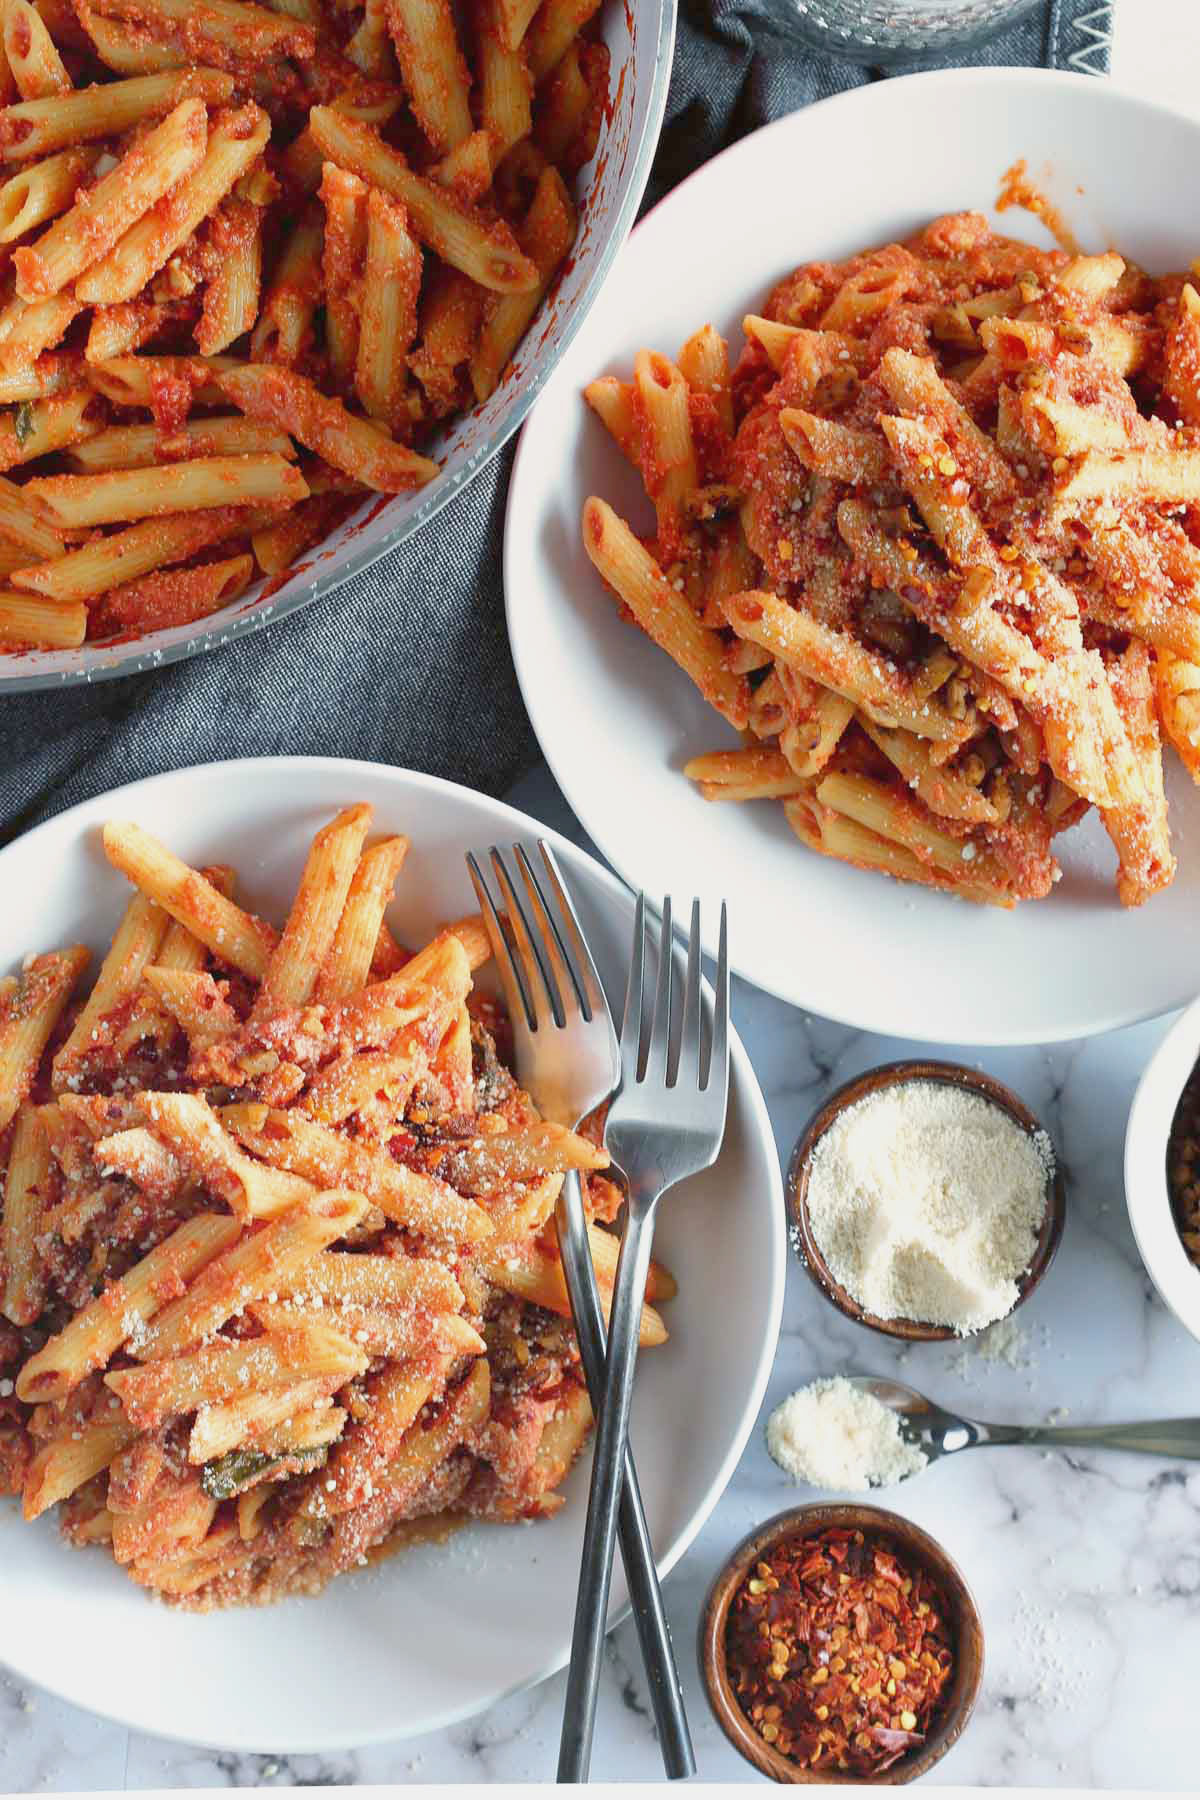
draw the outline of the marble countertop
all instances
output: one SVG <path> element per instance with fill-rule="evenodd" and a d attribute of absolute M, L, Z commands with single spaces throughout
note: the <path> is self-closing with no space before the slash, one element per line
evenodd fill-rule
<path fill-rule="evenodd" d="M 1006 1449 L 959 1456 L 878 1497 L 928 1528 L 958 1559 L 980 1602 L 987 1640 L 987 1670 L 978 1709 L 963 1739 L 927 1780 L 932 1784 L 1192 1789 L 1194 1760 L 1180 1740 L 1200 1662 L 1200 1468 L 1132 1455 Z M 1074 1423 L 1178 1414 L 1200 1388 L 1200 1347 L 1159 1303 L 1141 1266 L 1125 1216 L 1121 1169 L 1124 1120 L 1135 1081 L 1165 1028 L 1161 1021 L 1081 1043 L 980 1052 L 943 1045 L 942 1054 L 978 1064 L 1014 1087 L 1049 1128 L 1067 1172 L 1070 1193 L 1066 1234 L 1051 1272 L 1020 1313 L 1017 1340 L 999 1360 L 986 1343 L 903 1347 L 840 1318 L 795 1264 L 790 1268 L 781 1344 L 762 1413 L 812 1376 L 840 1371 L 898 1375 L 952 1406 L 988 1419 L 1039 1422 L 1066 1414 Z M 86 1791 L 204 1786 L 552 1780 L 565 1679 L 559 1676 L 461 1726 L 404 1743 L 324 1757 L 243 1756 L 183 1747 L 113 1726 L 0 1675 L 0 1791 Z M 734 1017 L 759 1075 L 784 1158 L 812 1110 L 834 1086 L 875 1064 L 910 1053 L 913 1045 L 851 1030 L 807 1015 L 736 983 Z M 666 1589 L 703 1779 L 760 1780 L 724 1740 L 706 1708 L 691 1646 L 708 1582 L 737 1540 L 764 1518 L 813 1494 L 792 1486 L 765 1454 L 760 1420 L 727 1493 Z M 595 1779 L 651 1779 L 661 1772 L 631 1625 L 610 1636 L 593 1765 Z M 517 804 L 584 843 L 547 775 L 535 776 L 510 797 Z"/>

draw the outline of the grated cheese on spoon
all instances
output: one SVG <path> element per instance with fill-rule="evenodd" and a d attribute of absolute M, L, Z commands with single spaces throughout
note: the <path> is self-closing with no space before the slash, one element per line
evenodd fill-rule
<path fill-rule="evenodd" d="M 778 1465 L 796 1480 L 820 1488 L 861 1492 L 873 1486 L 893 1485 L 924 1467 L 928 1459 L 923 1450 L 904 1441 L 895 1412 L 841 1376 L 814 1382 L 794 1393 L 771 1413 L 767 1426 L 767 1449 Z"/>

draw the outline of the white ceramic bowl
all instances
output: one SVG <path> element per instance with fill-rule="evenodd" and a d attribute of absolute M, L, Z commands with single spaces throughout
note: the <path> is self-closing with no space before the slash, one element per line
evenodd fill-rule
<path fill-rule="evenodd" d="M 51 1516 L 26 1526 L 11 1502 L 0 1502 L 0 1658 L 33 1682 L 134 1727 L 187 1741 L 249 1751 L 316 1752 L 418 1733 L 456 1722 L 562 1666 L 567 1657 L 587 1493 L 587 1468 L 581 1464 L 568 1483 L 568 1506 L 538 1526 L 475 1527 L 443 1547 L 422 1549 L 336 1581 L 318 1598 L 196 1617 L 155 1603 L 102 1553 L 74 1551 L 61 1542 Z M 12 968 L 27 950 L 82 940 L 103 948 L 130 890 L 104 861 L 98 831 L 109 816 L 137 819 L 191 860 L 233 862 L 247 903 L 281 923 L 313 831 L 338 808 L 357 799 L 374 803 L 378 828 L 405 831 L 413 842 L 389 918 L 403 941 L 419 941 L 440 922 L 475 910 L 464 850 L 546 835 L 561 860 L 609 991 L 620 1003 L 634 904 L 620 884 L 582 852 L 513 809 L 434 778 L 364 763 L 301 758 L 250 760 L 164 774 L 76 807 L 0 851 L 0 972 Z M 648 1519 L 664 1573 L 679 1560 L 715 1506 L 743 1449 L 764 1392 L 779 1330 L 786 1258 L 781 1180 L 769 1119 L 745 1051 L 735 1037 L 728 1131 L 717 1165 L 663 1202 L 655 1247 L 680 1281 L 679 1297 L 666 1308 L 670 1342 L 640 1360 L 632 1429 Z M 626 1604 L 620 1567 L 614 1578 L 614 1613 Z"/>
<path fill-rule="evenodd" d="M 593 161 L 581 171 L 576 183 L 580 215 L 579 233 L 566 271 L 538 312 L 494 394 L 437 438 L 428 452 L 442 465 L 438 477 L 413 495 L 370 496 L 350 519 L 295 566 L 284 583 L 263 596 L 261 581 L 226 609 L 195 625 L 157 631 L 116 647 L 0 654 L 0 692 L 11 692 L 131 674 L 217 647 L 281 619 L 369 567 L 431 519 L 488 462 L 516 430 L 590 308 L 635 217 L 647 181 L 665 110 L 675 33 L 678 0 L 607 0 L 602 13 L 602 32 L 610 52 L 610 107 Z"/>
<path fill-rule="evenodd" d="M 1167 784 L 1179 871 L 1174 886 L 1133 914 L 1120 908 L 1114 890 L 1115 857 L 1095 814 L 1056 844 L 1065 876 L 1048 899 L 1002 913 L 819 858 L 796 843 L 778 804 L 707 804 L 680 772 L 689 756 L 740 742 L 675 665 L 622 617 L 583 553 L 579 517 L 588 494 L 605 495 L 641 532 L 654 521 L 638 479 L 580 396 L 588 379 L 628 370 L 643 344 L 673 354 L 693 329 L 710 320 L 741 350 L 741 320 L 794 265 L 902 237 L 937 214 L 970 206 L 991 213 L 998 229 L 1045 244 L 1050 239 L 1027 214 L 991 212 L 1002 173 L 1021 156 L 1088 249 L 1115 246 L 1154 271 L 1186 267 L 1200 242 L 1200 203 L 1185 177 L 1200 159 L 1200 124 L 1094 79 L 1025 69 L 972 69 L 923 74 L 871 84 L 795 113 L 743 139 L 678 187 L 640 223 L 524 431 L 510 490 L 505 543 L 505 587 L 511 645 L 522 692 L 542 749 L 567 800 L 607 859 L 637 887 L 699 895 L 711 920 L 722 896 L 730 901 L 732 958 L 742 976 L 796 1004 L 864 1030 L 958 1045 L 1045 1042 L 1103 1031 L 1174 1008 L 1200 990 L 1200 792 L 1170 755 Z"/>
<path fill-rule="evenodd" d="M 1200 1340 L 1200 1271 L 1185 1250 L 1175 1222 L 1167 1176 L 1167 1142 L 1182 1090 L 1200 1057 L 1200 1002 L 1198 998 L 1175 1021 L 1149 1062 L 1136 1089 L 1126 1128 L 1124 1167 L 1126 1204 L 1130 1223 L 1142 1260 L 1162 1300 L 1193 1336 Z"/>

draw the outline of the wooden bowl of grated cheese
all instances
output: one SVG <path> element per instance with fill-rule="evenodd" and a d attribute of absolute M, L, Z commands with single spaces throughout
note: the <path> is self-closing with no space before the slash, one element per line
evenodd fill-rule
<path fill-rule="evenodd" d="M 1033 1114 L 1011 1090 L 982 1071 L 944 1061 L 909 1060 L 876 1067 L 842 1086 L 819 1108 L 796 1145 L 786 1181 L 793 1246 L 816 1286 L 846 1317 L 895 1338 L 929 1341 L 971 1335 L 1013 1312 L 1039 1285 L 1058 1247 L 1065 1219 L 1065 1183 L 1051 1141 Z"/>

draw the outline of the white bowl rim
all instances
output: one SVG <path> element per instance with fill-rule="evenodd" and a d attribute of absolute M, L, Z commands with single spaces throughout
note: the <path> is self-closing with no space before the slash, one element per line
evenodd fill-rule
<path fill-rule="evenodd" d="M 1177 1232 L 1167 1172 L 1167 1140 L 1185 1083 L 1200 1058 L 1200 996 L 1188 1005 L 1165 1033 L 1145 1067 L 1135 1089 L 1126 1124 L 1123 1163 L 1123 1179 L 1127 1214 L 1141 1261 L 1163 1303 L 1195 1338 L 1200 1339 L 1200 1268 L 1192 1262 Z M 1164 1108 L 1167 1112 L 1165 1134 L 1159 1129 Z M 1164 1085 L 1171 1076 L 1170 1091 Z"/>
<path fill-rule="evenodd" d="M 520 395 L 479 450 L 463 462 L 447 480 L 435 479 L 429 486 L 429 495 L 403 522 L 368 547 L 360 548 L 347 562 L 279 601 L 268 600 L 215 630 L 201 631 L 172 646 L 146 648 L 144 640 L 134 640 L 127 656 L 115 656 L 77 670 L 6 676 L 0 655 L 0 696 L 98 683 L 153 670 L 232 643 L 279 622 L 360 575 L 422 528 L 494 458 L 521 425 L 587 316 L 635 218 L 647 184 L 665 116 L 680 0 L 659 0 L 658 33 L 654 47 L 653 88 L 642 131 L 632 157 L 630 178 L 609 234 L 587 283 L 568 314 L 552 355 L 538 366 Z"/>
<path fill-rule="evenodd" d="M 612 901 L 632 907 L 632 896 L 626 885 L 589 852 L 517 808 L 458 783 L 396 765 L 318 755 L 238 757 L 187 766 L 122 785 L 65 808 L 0 848 L 0 884 L 8 851 L 64 826 L 74 815 L 105 802 L 136 803 L 137 797 L 185 775 L 202 774 L 215 778 L 282 770 L 294 776 L 298 785 L 308 773 L 399 777 L 433 796 L 465 794 L 493 809 L 516 837 L 531 831 L 547 840 L 565 867 L 582 864 Z M 770 1188 L 768 1212 L 774 1218 L 762 1345 L 738 1424 L 725 1454 L 677 1541 L 655 1563 L 663 1580 L 689 1550 L 725 1492 L 755 1426 L 775 1360 L 782 1322 L 788 1255 L 786 1217 L 780 1161 L 767 1106 L 747 1049 L 731 1020 L 730 1031 L 731 1080 L 746 1108 L 748 1135 L 769 1147 L 765 1158 Z M 347 1748 L 344 1738 L 319 1732 L 277 1745 L 246 1737 L 207 1742 L 157 1725 L 150 1727 L 138 1716 L 110 1709 L 101 1715 L 131 1730 L 147 1731 L 168 1741 L 239 1753 L 328 1754 Z M 538 1685 L 565 1666 L 566 1657 L 557 1657 L 488 1700 L 487 1708 Z M 472 1703 L 444 1708 L 422 1724 L 422 1733 L 449 1728 L 477 1716 L 481 1709 Z M 377 1732 L 357 1733 L 354 1748 L 405 1740 L 384 1725 Z M 87 1703 L 39 1674 L 36 1685 L 56 1698 L 87 1708 Z M 609 1631 L 630 1614 L 629 1604 L 610 1620 Z M 7 1656 L 1 1664 L 22 1675 L 21 1667 Z"/>
<path fill-rule="evenodd" d="M 966 65 L 888 76 L 884 83 L 868 82 L 791 110 L 731 143 L 680 181 L 638 220 L 629 241 L 653 222 L 657 213 L 723 159 L 737 155 L 749 141 L 785 130 L 799 113 L 807 115 L 839 108 L 871 107 L 871 96 L 878 86 L 922 93 L 958 85 L 1016 88 L 1026 84 L 1096 94 L 1102 105 L 1125 102 L 1180 122 L 1200 134 L 1200 118 L 1108 77 L 1027 65 L 979 66 Z M 525 636 L 512 630 L 513 597 L 519 589 L 507 523 L 519 488 L 518 474 L 528 446 L 524 435 L 518 443 L 506 503 L 506 525 L 502 553 L 503 584 L 510 650 L 522 696 L 536 683 L 537 671 L 528 660 Z M 555 748 L 547 745 L 536 732 L 539 750 L 561 792 L 606 861 L 632 888 L 640 885 L 625 859 L 575 806 L 575 787 Z M 1073 1019 L 1043 1037 L 1044 1043 L 1066 1041 L 1082 1035 L 1090 1037 L 1160 1017 L 1172 1008 L 1150 1003 L 1140 1010 L 1117 1012 L 1093 1022 L 1082 1032 Z M 760 975 L 748 976 L 734 960 L 732 970 L 763 992 L 807 1012 L 787 984 L 774 985 Z M 850 1009 L 820 1015 L 858 1031 L 879 1032 L 879 1026 L 869 1017 Z M 987 1037 L 961 1039 L 972 1047 L 1002 1048 L 1027 1044 L 1027 1038 L 1011 1031 L 997 1036 L 992 1030 Z M 918 1029 L 911 1041 L 922 1043 L 941 1042 Z M 705 954 L 716 956 L 715 938 L 705 941 Z"/>

